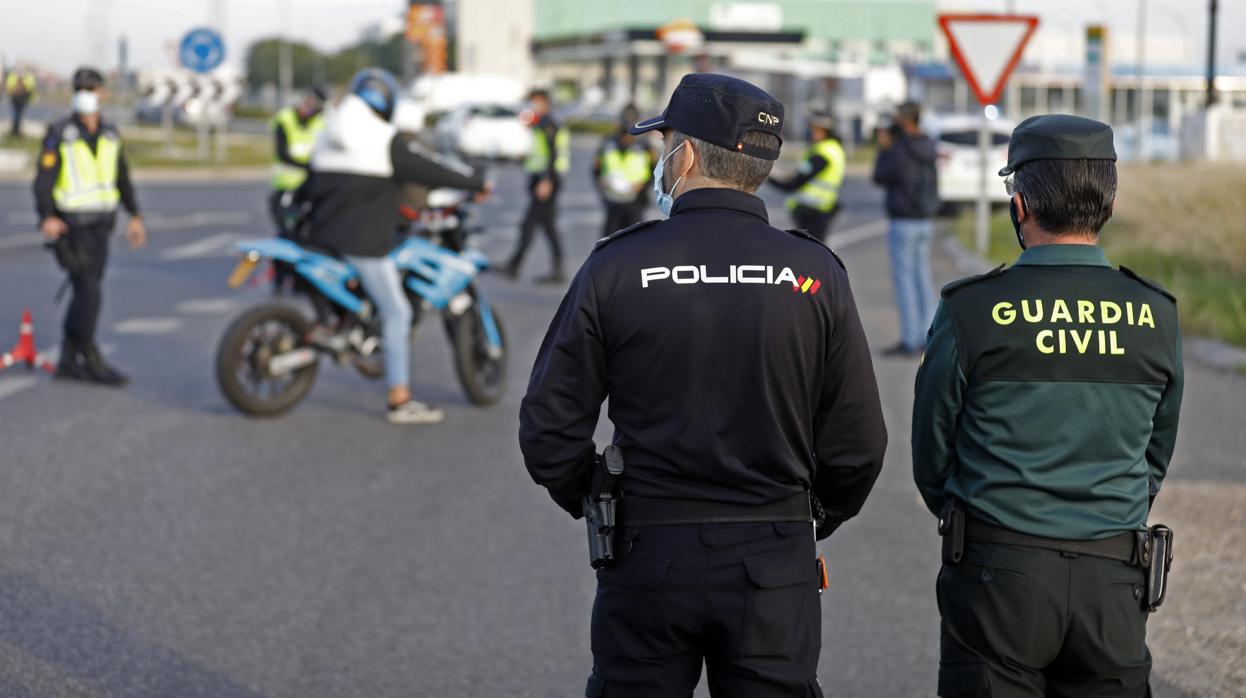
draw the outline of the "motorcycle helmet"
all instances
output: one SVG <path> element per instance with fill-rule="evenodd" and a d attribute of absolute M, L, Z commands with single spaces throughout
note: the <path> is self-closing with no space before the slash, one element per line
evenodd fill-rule
<path fill-rule="evenodd" d="M 366 103 L 383 119 L 387 121 L 391 120 L 394 112 L 400 90 L 399 82 L 390 72 L 380 68 L 366 68 L 355 74 L 350 83 L 349 92 L 358 96 Z"/>

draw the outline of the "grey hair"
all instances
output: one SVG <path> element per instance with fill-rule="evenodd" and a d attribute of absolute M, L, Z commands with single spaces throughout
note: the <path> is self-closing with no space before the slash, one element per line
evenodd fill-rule
<path fill-rule="evenodd" d="M 751 193 L 755 192 L 767 179 L 773 166 L 773 161 L 762 159 L 716 145 L 676 131 L 673 135 L 671 151 L 685 141 L 691 142 L 699 155 L 701 176 L 723 183 L 731 188 Z M 743 141 L 746 144 L 774 150 L 779 150 L 780 144 L 778 136 L 760 131 L 749 131 L 744 134 Z"/>
<path fill-rule="evenodd" d="M 1090 232 L 1097 234 L 1110 218 L 1117 187 L 1116 163 L 1110 160 L 1086 159 L 1059 160 L 1043 159 L 1024 163 L 1014 174 L 1016 189 L 1022 194 L 1028 215 L 1033 216 L 1039 228 L 1054 235 Z"/>

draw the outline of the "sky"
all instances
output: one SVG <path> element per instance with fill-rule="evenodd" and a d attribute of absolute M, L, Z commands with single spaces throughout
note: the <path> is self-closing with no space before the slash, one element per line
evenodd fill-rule
<path fill-rule="evenodd" d="M 119 35 L 128 37 L 131 67 L 170 67 L 169 48 L 187 29 L 210 20 L 215 6 L 224 6 L 227 61 L 241 66 L 248 45 L 255 39 L 280 32 L 283 6 L 290 7 L 290 34 L 323 49 L 334 49 L 356 41 L 364 26 L 401 13 L 407 0 L 0 0 L 0 50 L 7 62 L 30 61 L 66 74 L 83 62 L 115 67 Z M 1035 13 L 1045 20 L 1043 25 L 1072 31 L 1087 23 L 1106 22 L 1113 32 L 1134 32 L 1139 0 L 936 0 L 940 10 L 975 9 L 1001 13 L 1011 4 L 1018 13 Z M 1144 0 L 1148 6 L 1148 26 L 1158 32 L 1189 33 L 1203 48 L 1207 24 L 1207 0 Z M 1220 0 L 1219 60 L 1222 66 L 1236 60 L 1240 52 L 1246 51 L 1246 38 L 1230 28 L 1246 26 L 1246 0 Z M 458 0 L 494 3 L 504 12 L 509 0 Z M 1199 48 L 1200 61 L 1206 49 Z"/>

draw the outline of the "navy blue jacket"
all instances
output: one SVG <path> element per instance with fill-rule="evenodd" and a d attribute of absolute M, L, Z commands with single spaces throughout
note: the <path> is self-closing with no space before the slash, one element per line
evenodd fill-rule
<path fill-rule="evenodd" d="M 889 217 L 907 219 L 930 219 L 937 211 L 939 203 L 937 184 L 937 171 L 935 166 L 937 155 L 934 142 L 924 134 L 913 136 L 903 134 L 894 138 L 892 146 L 878 153 L 873 176 L 874 182 L 886 188 L 885 206 Z"/>

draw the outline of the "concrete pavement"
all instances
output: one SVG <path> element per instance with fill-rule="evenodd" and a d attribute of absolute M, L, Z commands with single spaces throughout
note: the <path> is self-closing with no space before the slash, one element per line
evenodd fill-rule
<path fill-rule="evenodd" d="M 151 248 L 129 253 L 118 238 L 107 280 L 101 339 L 135 381 L 125 392 L 94 389 L 9 370 L 0 378 L 0 696 L 571 696 L 581 694 L 589 668 L 588 623 L 593 581 L 585 560 L 582 524 L 566 517 L 525 475 L 516 445 L 517 411 L 533 356 L 562 291 L 490 278 L 483 283 L 505 320 L 513 353 L 507 396 L 486 410 L 468 406 L 454 380 L 447 345 L 435 322 L 425 324 L 413 354 L 416 395 L 447 408 L 447 423 L 433 428 L 397 428 L 382 421 L 382 388 L 343 369 L 325 365 L 307 401 L 285 418 L 248 420 L 225 405 L 211 377 L 215 344 L 229 318 L 268 296 L 263 289 L 226 290 L 232 240 L 268 232 L 263 184 L 144 184 L 139 193 L 153 225 Z M 822 600 L 824 647 L 820 676 L 829 696 L 933 696 L 937 666 L 937 536 L 910 480 L 908 439 L 914 361 L 879 358 L 875 362 L 892 441 L 883 475 L 863 514 L 821 546 L 830 563 L 832 587 Z M 1240 406 L 1246 379 L 1190 366 L 1185 415 L 1170 488 L 1213 488 L 1238 508 L 1246 498 Z M 0 346 L 14 339 L 19 310 L 32 307 L 40 346 L 57 342 L 60 311 L 50 300 L 59 278 L 48 255 L 33 240 L 28 186 L 0 185 Z M 877 192 L 856 178 L 846 184 L 837 246 L 848 267 L 872 346 L 887 347 L 896 336 Z M 483 207 L 483 248 L 496 260 L 508 253 L 523 206 L 519 173 L 505 170 L 496 202 Z M 563 201 L 561 223 L 573 260 L 584 257 L 599 232 L 600 212 L 585 177 L 572 176 Z M 1178 638 L 1165 630 L 1153 643 L 1160 696 L 1233 695 L 1226 686 L 1188 694 L 1181 687 L 1198 686 Z M 1178 563 L 1171 606 L 1156 617 L 1201 632 L 1216 616 L 1188 598 Z M 1217 627 L 1206 652 L 1232 648 L 1233 628 Z M 529 279 L 547 271 L 539 240 L 524 272 Z M 767 191 L 777 223 L 787 225 L 778 197 Z"/>

